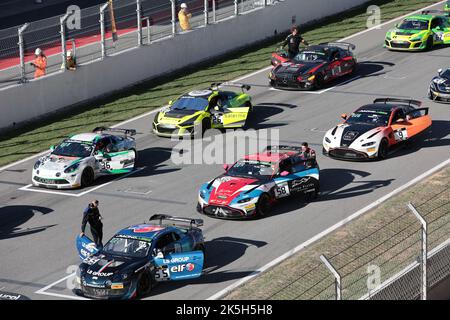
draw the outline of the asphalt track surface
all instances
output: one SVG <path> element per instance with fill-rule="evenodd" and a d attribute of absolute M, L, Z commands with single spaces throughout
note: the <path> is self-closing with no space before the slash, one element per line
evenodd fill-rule
<path fill-rule="evenodd" d="M 167 283 L 158 286 L 147 299 L 205 299 L 251 273 L 284 253 L 447 159 L 450 154 L 450 106 L 427 101 L 426 94 L 429 82 L 438 68 L 448 67 L 450 48 L 438 48 L 430 52 L 418 53 L 389 52 L 381 46 L 386 31 L 395 21 L 377 30 L 373 30 L 348 39 L 357 45 L 356 52 L 360 65 L 357 75 L 333 84 L 326 90 L 314 93 L 270 90 L 267 86 L 267 71 L 257 73 L 241 81 L 253 85 L 251 92 L 256 106 L 254 124 L 255 129 L 279 129 L 281 143 L 292 144 L 308 141 L 318 152 L 318 161 L 321 167 L 322 196 L 318 201 L 307 204 L 300 199 L 292 199 L 281 202 L 267 218 L 249 221 L 226 221 L 205 217 L 204 233 L 207 241 L 207 272 L 201 278 L 187 282 Z M 19 293 L 33 299 L 59 299 L 67 297 L 77 298 L 65 284 L 73 278 L 68 267 L 79 263 L 74 243 L 80 227 L 82 210 L 92 198 L 99 199 L 104 221 L 105 241 L 123 227 L 142 222 L 157 212 L 189 217 L 202 217 L 195 210 L 198 188 L 204 182 L 222 173 L 222 165 L 174 165 L 170 160 L 172 149 L 177 143 L 168 139 L 158 138 L 150 133 L 153 114 L 126 124 L 124 127 L 136 128 L 140 171 L 118 180 L 104 179 L 97 182 L 95 187 L 56 194 L 23 190 L 30 182 L 31 169 L 35 160 L 26 161 L 0 172 L 0 284 L 0 291 Z M 399 149 L 386 160 L 366 163 L 347 162 L 330 159 L 321 155 L 321 142 L 325 131 L 340 121 L 339 114 L 352 112 L 356 108 L 377 98 L 385 96 L 420 99 L 429 107 L 433 122 L 432 129 L 425 141 L 410 149 Z"/>

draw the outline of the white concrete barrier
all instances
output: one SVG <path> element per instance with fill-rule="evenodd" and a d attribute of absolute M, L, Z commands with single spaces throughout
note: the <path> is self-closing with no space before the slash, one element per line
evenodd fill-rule
<path fill-rule="evenodd" d="M 178 35 L 174 38 L 153 43 L 149 46 L 132 49 L 80 67 L 74 72 L 60 72 L 24 84 L 16 85 L 0 90 L 0 109 L 2 113 L 0 120 L 0 129 L 7 129 L 24 122 L 36 119 L 67 107 L 77 105 L 151 78 L 160 76 L 226 53 L 230 51 L 265 39 L 274 35 L 275 30 L 278 32 L 285 31 L 292 25 L 293 16 L 298 24 L 303 24 L 344 11 L 362 4 L 368 0 L 286 0 L 259 10 L 253 11 L 237 17 Z"/>

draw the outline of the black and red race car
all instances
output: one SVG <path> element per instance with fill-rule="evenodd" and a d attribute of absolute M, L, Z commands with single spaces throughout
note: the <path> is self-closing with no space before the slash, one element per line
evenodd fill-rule
<path fill-rule="evenodd" d="M 274 67 L 269 74 L 270 84 L 273 87 L 283 89 L 310 90 L 320 89 L 327 83 L 337 78 L 354 73 L 358 62 L 352 52 L 355 48 L 354 44 L 339 42 L 332 43 L 322 43 L 318 45 L 312 45 L 299 52 L 293 59 L 289 59 L 286 53 L 273 52 L 271 62 Z"/>

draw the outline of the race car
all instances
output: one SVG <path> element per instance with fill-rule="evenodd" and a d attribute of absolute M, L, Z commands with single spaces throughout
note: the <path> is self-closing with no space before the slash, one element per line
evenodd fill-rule
<path fill-rule="evenodd" d="M 32 172 L 32 183 L 34 186 L 58 189 L 70 189 L 89 186 L 93 184 L 94 180 L 101 176 L 127 173 L 134 170 L 137 157 L 136 145 L 134 137 L 136 131 L 132 129 L 127 129 L 99 127 L 94 129 L 92 133 L 87 133 L 77 134 L 63 140 L 59 145 L 51 146 L 49 154 L 42 157 L 35 163 Z"/>
<path fill-rule="evenodd" d="M 415 51 L 426 50 L 430 50 L 436 45 L 446 44 L 450 43 L 450 27 L 449 18 L 450 12 L 439 11 L 435 10 L 427 10 L 429 11 L 424 11 L 420 14 L 410 16 L 404 19 L 401 23 L 396 25 L 395 29 L 390 29 L 386 34 L 384 46 L 390 50 Z"/>
<path fill-rule="evenodd" d="M 327 83 L 337 78 L 353 73 L 357 65 L 357 61 L 352 52 L 356 48 L 353 44 L 338 42 L 333 43 L 324 43 L 317 45 L 310 46 L 298 53 L 291 61 L 286 54 L 281 54 L 276 52 L 272 54 L 272 64 L 274 67 L 269 74 L 270 84 L 273 87 L 283 89 L 310 90 L 320 89 Z"/>
<path fill-rule="evenodd" d="M 362 106 L 349 116 L 345 114 L 342 115 L 344 122 L 327 131 L 323 140 L 323 153 L 331 157 L 350 160 L 364 160 L 372 158 L 385 159 L 390 149 L 395 146 L 412 140 L 428 129 L 433 122 L 428 114 L 429 108 L 421 108 L 421 101 L 390 98 L 381 98 L 375 100 L 370 104 Z"/>
<path fill-rule="evenodd" d="M 441 69 L 438 70 L 438 75 L 434 77 L 431 81 L 428 92 L 428 98 L 435 101 L 439 101 L 449 103 L 450 101 L 450 68 L 444 71 Z"/>
<path fill-rule="evenodd" d="M 212 83 L 210 88 L 203 90 L 195 90 L 182 95 L 174 101 L 170 101 L 168 106 L 164 108 L 156 114 L 153 123 L 153 131 L 156 135 L 165 137 L 182 136 L 197 136 L 202 134 L 207 130 L 212 128 L 216 129 L 239 128 L 245 127 L 247 120 L 253 109 L 250 95 L 244 93 L 244 90 L 249 91 L 251 87 L 245 84 L 239 85 L 243 92 L 225 91 L 218 88 L 221 86 L 237 86 L 232 84 Z"/>
<path fill-rule="evenodd" d="M 75 293 L 89 298 L 102 299 L 124 299 L 141 298 L 149 294 L 152 289 L 160 282 L 187 280 L 200 277 L 202 273 L 205 254 L 204 237 L 200 228 L 203 224 L 203 220 L 170 216 L 170 215 L 157 214 L 152 216 L 148 223 L 131 226 L 121 230 L 108 241 L 103 248 L 99 248 L 86 236 L 76 238 L 76 245 L 79 256 L 82 261 L 76 273 L 76 283 Z"/>
<path fill-rule="evenodd" d="M 270 146 L 264 152 L 245 156 L 231 166 L 225 165 L 226 173 L 202 185 L 199 191 L 197 209 L 200 213 L 214 217 L 228 219 L 244 219 L 268 215 L 273 205 L 280 199 L 290 196 L 304 195 L 307 201 L 317 198 L 319 191 L 319 166 L 314 158 L 305 158 L 301 152 L 301 148 L 294 146 Z"/>

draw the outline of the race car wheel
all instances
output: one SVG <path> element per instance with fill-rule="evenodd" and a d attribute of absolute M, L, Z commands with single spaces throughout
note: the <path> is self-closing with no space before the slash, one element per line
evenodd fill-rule
<path fill-rule="evenodd" d="M 250 118 L 253 111 L 253 107 L 251 103 L 249 102 L 248 102 L 244 105 L 249 108 L 247 115 L 247 117 L 243 126 L 243 129 L 246 130 L 249 128 L 249 124 L 251 121 L 252 120 L 248 118 Z"/>
<path fill-rule="evenodd" d="M 305 193 L 304 197 L 306 202 L 310 202 L 313 201 L 317 199 L 319 195 L 319 191 L 320 189 L 319 185 L 317 185 L 314 190 L 315 191 Z"/>
<path fill-rule="evenodd" d="M 203 118 L 202 124 L 201 135 L 202 133 L 201 137 L 203 137 L 206 131 L 210 129 L 211 129 L 211 119 L 209 118 L 205 118 L 204 120 Z"/>
<path fill-rule="evenodd" d="M 323 75 L 319 74 L 316 76 L 316 80 L 314 84 L 314 88 L 317 90 L 318 90 L 322 89 L 324 84 Z"/>
<path fill-rule="evenodd" d="M 378 151 L 378 159 L 381 160 L 386 158 L 388 153 L 388 143 L 386 139 L 383 139 L 380 143 Z"/>
<path fill-rule="evenodd" d="M 270 212 L 271 207 L 270 204 L 270 198 L 268 194 L 262 194 L 259 198 L 257 203 L 256 206 L 256 211 L 258 216 L 263 217 L 269 214 Z"/>
<path fill-rule="evenodd" d="M 92 168 L 89 167 L 85 169 L 84 170 L 81 177 L 81 187 L 86 187 L 92 185 L 94 181 L 94 172 Z"/>
<path fill-rule="evenodd" d="M 426 44 L 426 49 L 427 51 L 432 49 L 434 44 L 433 37 L 429 36 L 431 37 L 428 37 Z"/>
<path fill-rule="evenodd" d="M 144 296 L 150 292 L 152 288 L 152 282 L 151 278 L 148 274 L 147 272 L 144 272 L 139 278 L 136 291 L 137 290 L 136 294 L 137 298 L 140 298 Z"/>

